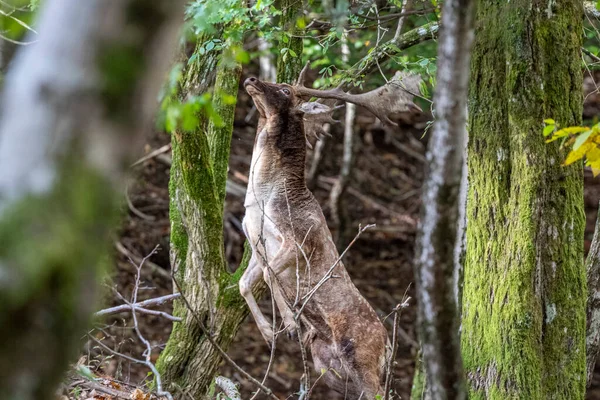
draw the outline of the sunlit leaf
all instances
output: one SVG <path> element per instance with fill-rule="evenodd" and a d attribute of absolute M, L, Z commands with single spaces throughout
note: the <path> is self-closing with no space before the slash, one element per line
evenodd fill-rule
<path fill-rule="evenodd" d="M 566 161 L 565 159 L 564 165 L 569 165 L 577 161 L 582 159 L 586 154 L 587 152 L 591 150 L 595 147 L 595 143 L 591 143 L 587 142 L 589 143 L 585 143 L 576 150 L 571 151 L 568 155 Z"/>
<path fill-rule="evenodd" d="M 588 130 L 578 136 L 573 145 L 573 150 L 578 150 L 588 139 L 592 133 L 592 130 Z"/>

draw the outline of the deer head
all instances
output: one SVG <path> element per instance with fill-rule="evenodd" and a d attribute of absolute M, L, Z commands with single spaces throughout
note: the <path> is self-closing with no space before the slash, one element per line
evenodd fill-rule
<path fill-rule="evenodd" d="M 333 112 L 344 105 L 334 106 L 336 101 L 349 102 L 365 108 L 373 114 L 385 124 L 393 126 L 397 125 L 390 118 L 393 114 L 410 111 L 422 111 L 420 107 L 414 103 L 414 97 L 420 94 L 419 86 L 421 81 L 420 75 L 404 72 L 397 72 L 392 79 L 382 86 L 369 92 L 358 94 L 352 94 L 344 91 L 339 87 L 334 89 L 324 90 L 309 88 L 305 86 L 305 77 L 310 63 L 306 63 L 295 85 L 266 83 L 254 78 L 248 78 L 244 83 L 245 88 L 253 99 L 262 119 L 282 113 L 296 112 L 303 116 L 305 134 L 318 138 L 325 133 L 322 124 L 338 122 L 332 118 Z M 316 97 L 319 101 L 309 101 Z"/>

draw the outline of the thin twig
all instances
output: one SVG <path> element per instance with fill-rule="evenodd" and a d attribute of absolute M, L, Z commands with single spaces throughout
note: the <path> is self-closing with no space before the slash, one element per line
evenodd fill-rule
<path fill-rule="evenodd" d="M 11 19 L 15 21 L 15 22 L 31 32 L 35 34 L 39 33 L 36 31 L 30 26 L 21 20 L 4 11 L 0 9 L 0 15 L 2 15 Z"/>
<path fill-rule="evenodd" d="M 335 268 L 360 236 L 362 233 L 368 229 L 377 226 L 374 224 L 368 224 L 364 228 L 359 226 L 359 230 L 357 234 L 354 238 L 330 268 L 327 272 L 315 286 L 312 290 L 307 293 L 303 298 L 305 300 L 301 307 L 296 314 L 300 315 L 301 314 L 306 305 L 322 285 L 328 281 L 331 277 Z"/>
<path fill-rule="evenodd" d="M 136 255 L 129 250 L 120 242 L 116 241 L 115 246 L 118 252 L 132 260 L 137 263 L 141 262 L 142 258 Z M 145 265 L 150 268 L 152 272 L 157 274 L 166 279 L 171 279 L 170 273 L 158 265 L 146 259 Z"/>
<path fill-rule="evenodd" d="M 389 359 L 388 360 L 386 368 L 386 374 L 384 390 L 384 400 L 389 400 L 390 396 L 390 392 L 393 375 L 393 369 L 398 347 L 398 333 L 401 310 L 407 307 L 410 297 L 407 297 L 405 292 L 402 303 L 398 304 L 393 310 L 394 316 L 393 326 L 392 347 Z"/>
<path fill-rule="evenodd" d="M 168 152 L 171 148 L 171 144 L 167 144 L 157 149 L 142 157 L 132 164 L 131 165 L 130 167 L 134 167 L 159 155 Z"/>
<path fill-rule="evenodd" d="M 135 207 L 132 202 L 129 196 L 129 192 L 128 187 L 126 187 L 125 192 L 125 196 L 128 207 L 130 211 L 131 211 L 137 216 L 145 220 L 149 221 L 153 221 L 157 218 L 156 217 L 144 213 Z"/>
<path fill-rule="evenodd" d="M 130 310 L 132 307 L 137 308 L 144 308 L 151 306 L 157 306 L 162 305 L 169 301 L 176 299 L 180 297 L 180 293 L 176 293 L 167 295 L 156 298 L 149 299 L 132 304 L 125 304 L 105 309 L 100 310 L 95 313 L 96 316 L 108 315 Z"/>
<path fill-rule="evenodd" d="M 144 364 L 153 372 L 156 388 L 156 394 L 159 396 L 165 397 L 169 400 L 172 400 L 173 398 L 170 392 L 163 390 L 161 376 L 151 359 L 152 351 L 152 347 L 150 343 L 142 334 L 139 327 L 136 310 L 137 311 L 136 307 L 131 306 L 131 310 L 134 324 L 135 331 L 139 339 L 143 342 L 146 347 L 144 354 L 145 358 Z M 137 301 L 137 297 L 140 285 L 141 275 L 141 270 L 146 260 L 156 253 L 159 247 L 158 245 L 148 254 L 142 260 L 136 267 L 137 271 L 135 281 L 134 289 L 132 293 L 130 304 L 134 305 Z"/>

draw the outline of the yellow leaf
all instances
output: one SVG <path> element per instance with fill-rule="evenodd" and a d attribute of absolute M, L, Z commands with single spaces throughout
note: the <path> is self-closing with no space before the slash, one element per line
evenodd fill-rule
<path fill-rule="evenodd" d="M 564 165 L 569 165 L 581 159 L 585 156 L 587 152 L 595 148 L 595 144 L 587 142 L 582 145 L 576 150 L 571 151 L 568 155 L 566 161 L 565 159 Z"/>
<path fill-rule="evenodd" d="M 600 166 L 600 148 L 597 147 L 597 146 L 587 152 L 586 157 L 589 162 L 592 163 L 598 161 Z"/>
<path fill-rule="evenodd" d="M 569 127 L 561 129 L 555 133 L 557 134 L 561 133 L 562 134 L 575 134 L 588 131 L 591 128 L 587 127 L 583 127 L 576 126 L 572 127 Z"/>

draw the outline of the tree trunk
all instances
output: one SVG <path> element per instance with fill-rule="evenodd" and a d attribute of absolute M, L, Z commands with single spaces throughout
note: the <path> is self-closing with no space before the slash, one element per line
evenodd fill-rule
<path fill-rule="evenodd" d="M 278 6 L 282 12 L 280 24 L 285 33 L 289 34 L 289 43 L 280 42 L 276 69 L 277 77 L 277 83 L 285 83 L 294 84 L 303 66 L 302 58 L 303 48 L 303 39 L 296 36 L 301 34 L 297 26 L 297 18 L 301 17 L 300 12 L 303 6 L 302 1 L 294 0 L 280 0 Z M 288 52 L 284 54 L 280 51 L 285 47 L 294 52 L 294 54 Z"/>
<path fill-rule="evenodd" d="M 563 167 L 564 154 L 556 143 L 546 144 L 541 132 L 543 118 L 553 118 L 562 126 L 579 125 L 582 113 L 582 73 L 581 68 L 582 2 L 573 0 L 546 2 L 527 0 L 495 2 L 481 0 L 478 5 L 476 39 L 473 55 L 469 107 L 468 181 L 467 218 L 461 341 L 464 365 L 470 388 L 469 399 L 583 399 L 585 390 L 585 331 L 586 277 L 583 262 L 584 215 L 582 193 L 583 183 L 581 166 Z"/>
<path fill-rule="evenodd" d="M 126 169 L 143 133 L 152 125 L 155 99 L 164 75 L 183 15 L 183 2 L 123 0 L 119 1 L 85 0 L 50 0 L 45 5 L 39 23 L 38 43 L 20 50 L 8 74 L 3 95 L 0 129 L 0 286 L 0 398 L 24 400 L 54 398 L 56 385 L 75 354 L 94 307 L 97 282 L 105 265 L 112 230 L 116 225 Z"/>
<path fill-rule="evenodd" d="M 213 51 L 191 63 L 185 71 L 180 96 L 183 100 L 191 90 L 200 93 L 206 92 L 212 84 L 211 75 L 216 68 L 213 106 L 223 121 L 222 126 L 217 126 L 205 115 L 201 115 L 198 127 L 192 132 L 177 131 L 172 136 L 173 159 L 170 184 L 171 261 L 176 281 L 193 310 L 189 310 L 184 300 L 176 301 L 173 313 L 184 321 L 174 325 L 171 336 L 157 363 L 157 367 L 168 388 L 172 390 L 184 390 L 194 398 L 206 398 L 221 361 L 221 354 L 209 341 L 192 313 L 196 314 L 209 330 L 215 342 L 223 349 L 227 349 L 248 312 L 245 303 L 239 292 L 237 283 L 248 261 L 246 256 L 234 275 L 227 271 L 223 242 L 223 209 L 235 104 L 223 101 L 224 96 L 236 98 L 241 74 L 241 65 L 219 62 L 220 53 Z M 198 46 L 206 41 L 207 37 L 199 37 Z"/>
<path fill-rule="evenodd" d="M 428 163 L 427 178 L 424 185 L 420 226 L 415 257 L 416 288 L 419 307 L 419 326 L 423 363 L 427 379 L 426 391 L 436 400 L 461 400 L 466 398 L 459 338 L 459 323 L 455 286 L 455 252 L 460 214 L 460 193 L 466 131 L 466 109 L 470 53 L 473 40 L 473 24 L 474 0 L 447 0 L 443 5 L 442 28 L 438 49 L 437 87 L 434 99 L 436 107 L 436 117 L 427 155 Z"/>

